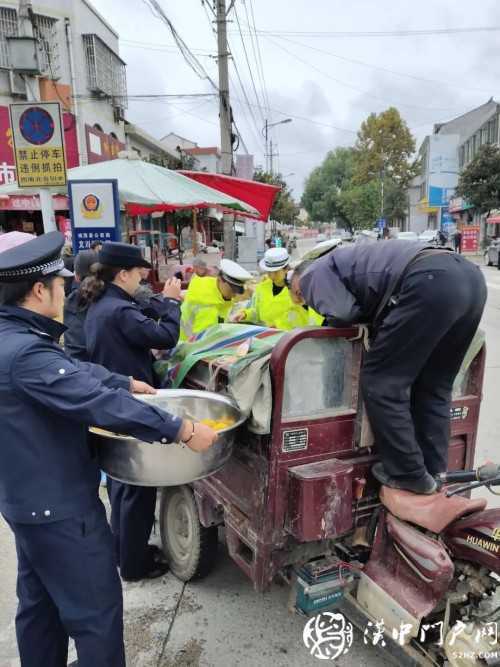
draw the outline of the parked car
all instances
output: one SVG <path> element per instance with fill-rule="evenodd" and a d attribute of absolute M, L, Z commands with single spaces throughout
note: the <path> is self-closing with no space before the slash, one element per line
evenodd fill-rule
<path fill-rule="evenodd" d="M 418 235 L 414 232 L 408 231 L 404 231 L 406 232 L 399 232 L 397 238 L 400 240 L 414 241 L 418 241 L 419 239 Z"/>
<path fill-rule="evenodd" d="M 492 265 L 498 266 L 499 259 L 500 245 L 500 239 L 492 239 L 489 246 L 485 252 L 484 258 L 485 262 L 488 266 L 494 266 Z"/>
<path fill-rule="evenodd" d="M 418 238 L 421 241 L 429 244 L 432 243 L 436 243 L 438 240 L 438 230 L 428 229 L 421 233 Z"/>

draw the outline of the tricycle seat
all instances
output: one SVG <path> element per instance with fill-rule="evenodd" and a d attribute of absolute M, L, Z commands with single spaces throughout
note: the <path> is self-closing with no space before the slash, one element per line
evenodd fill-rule
<path fill-rule="evenodd" d="M 394 489 L 383 485 L 380 492 L 381 502 L 394 516 L 436 533 L 440 533 L 456 520 L 464 516 L 485 509 L 487 502 L 485 498 L 469 499 L 458 495 L 447 497 L 443 491 L 430 495 L 420 495 L 407 491 Z"/>

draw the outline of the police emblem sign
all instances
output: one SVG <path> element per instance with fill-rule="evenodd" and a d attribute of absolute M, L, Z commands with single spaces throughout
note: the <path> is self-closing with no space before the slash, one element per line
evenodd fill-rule
<path fill-rule="evenodd" d="M 66 182 L 66 165 L 64 145 L 64 137 L 60 105 L 56 102 L 48 103 L 16 103 L 9 106 L 18 184 L 21 187 L 42 188 L 54 186 L 64 186 Z"/>
<path fill-rule="evenodd" d="M 70 215 L 72 231 L 73 249 L 75 254 L 90 247 L 93 242 L 119 241 L 121 236 L 120 231 L 120 213 L 118 191 L 118 183 L 116 179 L 106 179 L 102 180 L 68 180 L 68 191 L 70 203 Z"/>

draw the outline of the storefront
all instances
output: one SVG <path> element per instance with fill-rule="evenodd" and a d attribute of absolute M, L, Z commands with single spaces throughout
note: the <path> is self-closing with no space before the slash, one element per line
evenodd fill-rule
<path fill-rule="evenodd" d="M 22 231 L 39 235 L 43 233 L 43 224 L 41 210 L 40 200 L 38 195 L 2 195 L 0 198 L 0 232 L 4 233 L 12 231 Z M 56 221 L 59 229 L 67 235 L 68 203 L 68 198 L 64 195 L 57 195 L 52 198 Z"/>

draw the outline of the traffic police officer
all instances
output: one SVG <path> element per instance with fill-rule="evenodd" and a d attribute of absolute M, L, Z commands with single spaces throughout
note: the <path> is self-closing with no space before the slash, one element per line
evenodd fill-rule
<path fill-rule="evenodd" d="M 268 249 L 260 263 L 260 269 L 268 275 L 256 287 L 250 306 L 235 316 L 233 321 L 240 322 L 251 322 L 269 327 L 286 330 L 290 330 L 299 326 L 304 326 L 305 319 L 299 309 L 294 306 L 287 283 L 287 276 L 290 259 L 288 252 L 284 247 Z"/>
<path fill-rule="evenodd" d="M 89 304 L 84 326 L 88 356 L 90 361 L 104 365 L 109 370 L 131 376 L 153 385 L 154 381 L 152 349 L 169 349 L 175 347 L 179 336 L 180 314 L 180 281 L 174 278 L 166 282 L 163 293 L 149 300 L 146 315 L 133 297 L 140 286 L 145 268 L 150 269 L 151 265 L 143 258 L 140 247 L 124 243 L 106 242 L 98 253 L 98 264 L 93 269 L 94 273 L 88 278 L 82 291 L 82 296 Z M 156 488 L 136 486 L 112 480 L 107 484 L 111 505 L 111 525 L 122 578 L 128 581 L 159 577 L 165 573 L 167 568 L 157 547 L 148 544 L 153 525 L 156 502 Z"/>
<path fill-rule="evenodd" d="M 108 371 L 100 366 L 71 359 L 57 343 L 65 327 L 54 319 L 62 314 L 64 298 L 64 277 L 69 277 L 59 256 L 65 238 L 58 231 L 39 237 L 9 233 L 0 237 L 0 419 L 3 444 L 0 448 L 0 511 L 14 533 L 18 560 L 17 592 L 19 600 L 16 629 L 22 667 L 61 667 L 67 663 L 68 637 L 74 637 L 80 667 L 122 667 L 125 663 L 123 641 L 122 596 L 112 541 L 103 506 L 98 496 L 99 472 L 97 461 L 88 444 L 87 427 L 93 424 L 112 431 L 126 433 L 145 441 L 166 443 L 181 439 L 198 452 L 215 442 L 216 433 L 204 425 L 189 423 L 132 397 L 128 389 L 154 394 L 153 389 L 144 383 Z"/>
<path fill-rule="evenodd" d="M 230 312 L 235 303 L 235 298 L 244 294 L 246 282 L 252 278 L 251 274 L 245 269 L 232 260 L 222 259 L 220 263 L 220 269 L 217 276 L 207 276 L 203 277 L 193 276 L 190 283 L 182 305 L 181 340 L 185 340 L 195 334 L 199 333 L 216 324 L 226 322 Z"/>

